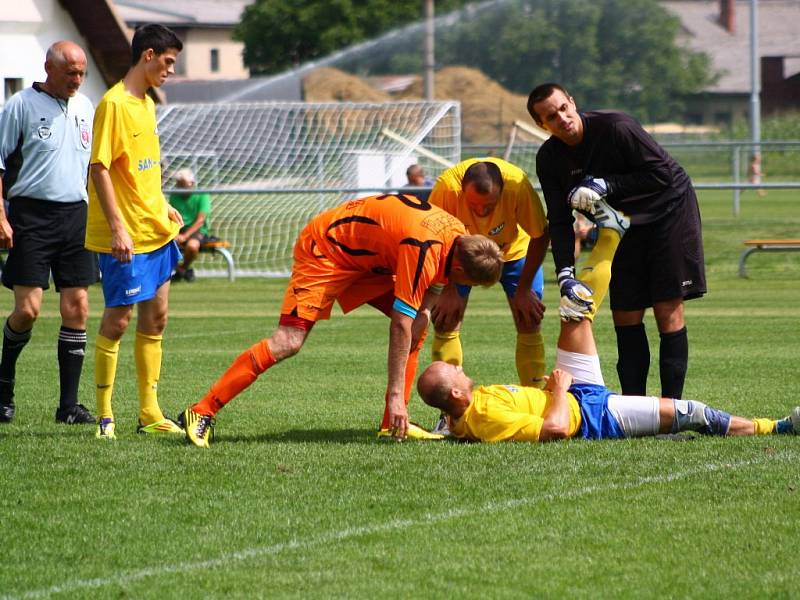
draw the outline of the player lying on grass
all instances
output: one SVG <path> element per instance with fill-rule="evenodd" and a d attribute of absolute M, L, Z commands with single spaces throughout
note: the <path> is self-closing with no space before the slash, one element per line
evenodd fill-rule
<path fill-rule="evenodd" d="M 446 413 L 451 436 L 472 441 L 498 442 L 507 440 L 542 442 L 574 437 L 592 439 L 638 437 L 689 430 L 711 435 L 795 434 L 800 431 L 800 407 L 794 408 L 789 416 L 778 421 L 763 418 L 749 419 L 729 414 L 696 401 L 654 397 L 617 395 L 605 387 L 593 335 L 591 318 L 578 320 L 562 320 L 555 367 L 544 389 L 511 385 L 476 386 L 460 367 L 439 361 L 430 365 L 419 378 L 418 391 L 424 402 Z M 599 305 L 608 288 L 610 264 L 603 264 L 581 276 L 582 281 L 594 289 L 594 300 Z"/>
<path fill-rule="evenodd" d="M 480 235 L 467 235 L 463 224 L 450 214 L 415 197 L 402 195 L 381 195 L 350 201 L 314 217 L 300 234 L 295 246 L 292 275 L 285 294 L 278 327 L 268 339 L 261 340 L 236 358 L 200 401 L 186 409 L 180 419 L 189 440 L 198 447 L 207 447 L 213 431 L 213 418 L 220 409 L 275 364 L 298 353 L 315 323 L 329 318 L 334 301 L 338 301 L 345 313 L 366 303 L 390 317 L 388 360 L 388 380 L 381 432 L 398 438 L 431 436 L 429 432 L 409 424 L 407 408 L 417 364 L 418 354 L 428 328 L 430 311 L 436 296 L 429 288 L 450 282 L 473 285 L 492 285 L 499 280 L 503 264 L 502 253 L 496 243 Z"/>

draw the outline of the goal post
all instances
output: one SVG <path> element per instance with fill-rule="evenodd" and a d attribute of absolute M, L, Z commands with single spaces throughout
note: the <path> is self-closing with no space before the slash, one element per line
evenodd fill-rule
<path fill-rule="evenodd" d="M 530 177 L 535 177 L 535 156 L 541 144 L 549 138 L 551 134 L 536 126 L 516 119 L 511 127 L 507 144 L 503 154 L 503 159 L 518 166 L 527 172 Z"/>
<path fill-rule="evenodd" d="M 173 174 L 183 167 L 194 170 L 197 190 L 211 193 L 210 233 L 229 241 L 236 266 L 236 276 L 286 276 L 291 270 L 293 240 L 311 217 L 350 198 L 401 187 L 406 184 L 405 169 L 415 162 L 433 176 L 460 160 L 461 144 L 460 104 L 456 102 L 411 101 L 382 103 L 313 103 L 291 102 L 206 104 L 173 104 L 159 108 L 158 121 L 165 192 L 175 191 Z M 204 252 L 194 264 L 205 275 L 228 275 L 220 258 Z"/>

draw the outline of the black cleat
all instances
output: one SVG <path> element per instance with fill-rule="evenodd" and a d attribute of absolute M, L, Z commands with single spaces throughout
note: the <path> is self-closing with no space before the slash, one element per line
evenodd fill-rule
<path fill-rule="evenodd" d="M 15 405 L 13 399 L 6 402 L 0 402 L 0 422 L 8 422 L 12 421 L 15 415 Z"/>
<path fill-rule="evenodd" d="M 95 424 L 96 420 L 95 419 L 86 407 L 81 404 L 77 404 L 66 408 L 57 408 L 55 415 L 55 421 L 59 423 L 70 424 Z"/>
<path fill-rule="evenodd" d="M 16 382 L 12 379 L 10 380 L 0 380 L 0 422 L 11 422 L 15 416 L 14 389 L 14 384 Z"/>

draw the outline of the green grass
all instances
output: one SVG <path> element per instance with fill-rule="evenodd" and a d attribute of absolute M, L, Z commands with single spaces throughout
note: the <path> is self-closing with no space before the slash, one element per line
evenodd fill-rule
<path fill-rule="evenodd" d="M 0 597 L 238 598 L 377 597 L 704 597 L 797 597 L 795 572 L 800 525 L 800 438 L 777 438 L 607 441 L 493 445 L 380 443 L 373 438 L 383 408 L 387 320 L 367 309 L 317 325 L 299 356 L 271 370 L 220 414 L 216 443 L 206 452 L 172 439 L 143 438 L 135 434 L 136 402 L 131 331 L 123 341 L 115 395 L 118 441 L 111 444 L 95 441 L 92 429 L 53 424 L 57 383 L 55 340 L 59 321 L 55 294 L 47 292 L 44 310 L 18 366 L 17 420 L 0 428 Z M 701 195 L 709 282 L 709 295 L 686 305 L 691 359 L 685 395 L 745 415 L 782 416 L 798 399 L 800 254 L 755 254 L 748 263 L 751 280 L 738 279 L 736 270 L 742 239 L 795 236 L 800 228 L 797 192 L 770 192 L 766 198 L 744 197 L 741 217 L 732 218 L 729 192 Z M 173 287 L 160 390 L 161 404 L 172 415 L 199 397 L 236 355 L 275 327 L 285 280 L 200 280 Z M 465 367 L 480 382 L 514 381 L 513 327 L 500 290 L 475 290 L 464 327 Z M 616 388 L 614 333 L 605 307 L 595 328 L 607 383 Z M 544 327 L 551 367 L 558 326 L 555 283 L 549 279 L 545 297 L 550 305 Z M 91 342 L 81 389 L 83 402 L 93 408 Z M 99 288 L 91 289 L 90 341 L 97 329 L 103 299 Z M 414 397 L 411 417 L 430 427 L 437 416 Z M 652 355 L 657 358 L 657 335 L 648 319 Z M 653 367 L 648 389 L 658 393 L 657 370 Z M 11 307 L 11 293 L 1 291 L 5 311 Z"/>

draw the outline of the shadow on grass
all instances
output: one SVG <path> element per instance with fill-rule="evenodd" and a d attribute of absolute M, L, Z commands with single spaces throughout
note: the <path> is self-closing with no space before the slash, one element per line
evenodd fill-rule
<path fill-rule="evenodd" d="M 230 435 L 221 434 L 211 443 L 284 443 L 288 442 L 303 443 L 352 444 L 393 444 L 401 443 L 393 439 L 377 437 L 377 429 L 312 429 L 300 430 L 296 429 L 287 431 L 266 434 L 246 435 Z M 458 443 L 462 441 L 451 438 L 440 441 L 405 440 L 403 443 L 415 444 Z"/>
<path fill-rule="evenodd" d="M 375 442 L 377 431 L 369 429 L 307 429 L 303 430 L 295 429 L 286 431 L 249 435 L 234 434 L 230 435 L 223 433 L 215 437 L 214 444 L 225 443 L 283 443 L 287 442 L 306 443 L 362 444 Z"/>

